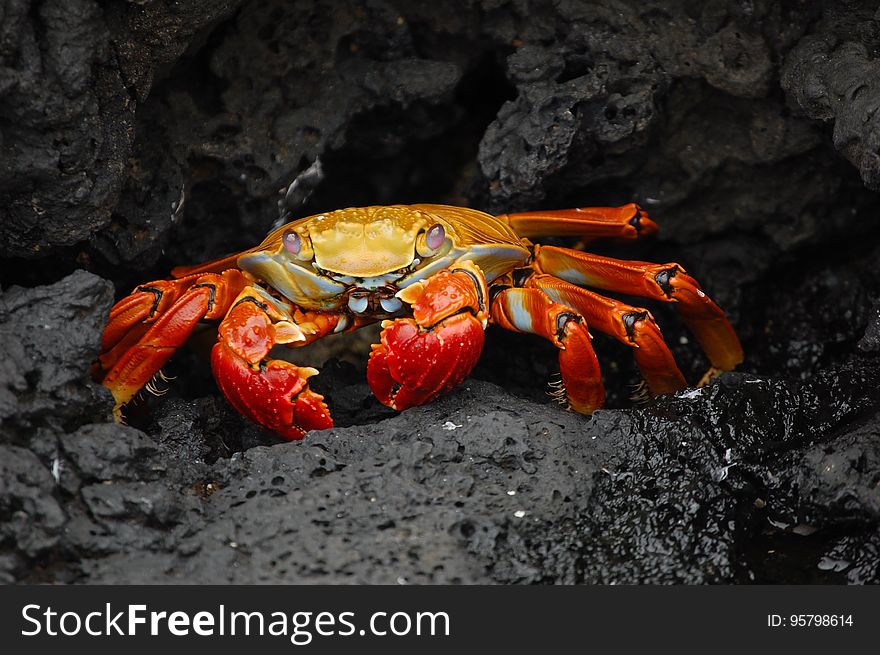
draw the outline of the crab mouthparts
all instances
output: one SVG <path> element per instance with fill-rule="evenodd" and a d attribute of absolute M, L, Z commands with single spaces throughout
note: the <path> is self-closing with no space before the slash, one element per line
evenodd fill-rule
<path fill-rule="evenodd" d="M 396 315 L 403 307 L 403 302 L 394 295 L 397 289 L 384 289 L 380 291 L 372 291 L 364 289 L 357 289 L 350 292 L 347 306 L 352 313 L 358 315 Z"/>

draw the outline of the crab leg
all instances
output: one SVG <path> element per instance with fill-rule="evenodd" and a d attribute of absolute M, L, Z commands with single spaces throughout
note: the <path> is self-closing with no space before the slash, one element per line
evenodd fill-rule
<path fill-rule="evenodd" d="M 237 269 L 229 269 L 221 275 L 193 275 L 177 280 L 159 280 L 138 286 L 132 293 L 118 301 L 111 310 L 107 324 L 102 335 L 100 363 L 103 370 L 108 371 L 126 350 L 139 341 L 141 337 L 158 318 L 165 314 L 184 293 L 193 287 L 202 288 L 214 288 L 214 304 L 211 318 L 221 318 L 229 306 L 217 301 L 217 288 L 228 291 L 229 299 L 234 298 L 247 283 L 250 278 Z M 124 342 L 129 342 L 128 348 L 119 348 Z M 138 335 L 133 339 L 133 333 Z"/>
<path fill-rule="evenodd" d="M 413 317 L 384 321 L 379 343 L 372 346 L 367 375 L 371 389 L 382 403 L 399 410 L 427 403 L 461 383 L 474 367 L 481 353 L 484 341 L 484 331 L 488 317 L 488 291 L 485 279 L 480 269 L 470 261 L 464 261 L 399 291 L 397 297 L 412 307 Z"/>
<path fill-rule="evenodd" d="M 657 395 L 674 392 L 686 387 L 687 383 L 666 343 L 652 315 L 647 310 L 628 305 L 581 288 L 550 275 L 538 275 L 531 276 L 525 286 L 537 288 L 554 300 L 578 311 L 592 328 L 604 333 L 633 348 L 634 358 L 651 393 Z"/>
<path fill-rule="evenodd" d="M 555 301 L 536 288 L 504 288 L 494 296 L 491 306 L 492 322 L 512 331 L 536 334 L 549 340 L 560 349 L 559 360 L 563 386 L 568 402 L 572 409 L 588 415 L 604 405 L 604 392 L 598 360 L 590 342 L 591 338 L 584 317 L 565 305 Z"/>
<path fill-rule="evenodd" d="M 244 289 L 220 324 L 219 339 L 212 352 L 212 367 L 216 381 L 230 403 L 242 414 L 264 428 L 274 432 L 289 440 L 302 439 L 307 431 L 332 427 L 332 419 L 322 396 L 309 389 L 308 378 L 319 373 L 315 368 L 297 366 L 286 361 L 269 358 L 269 353 L 275 344 L 304 345 L 331 332 L 349 328 L 349 317 L 339 313 L 305 312 L 277 300 L 258 287 L 251 286 Z"/>
<path fill-rule="evenodd" d="M 107 371 L 100 382 L 112 392 L 116 402 L 115 411 L 119 415 L 120 408 L 151 380 L 175 351 L 186 341 L 199 321 L 206 319 L 219 319 L 228 309 L 232 300 L 249 281 L 244 274 L 234 268 L 219 274 L 206 274 L 175 281 L 156 281 L 137 288 L 133 294 L 119 301 L 111 311 L 110 320 L 102 338 L 102 354 L 99 359 L 101 369 Z"/>
<path fill-rule="evenodd" d="M 526 212 L 502 215 L 497 218 L 505 221 L 521 236 L 529 238 L 544 236 L 573 236 L 588 239 L 607 237 L 626 239 L 634 239 L 657 233 L 658 227 L 643 209 L 633 202 L 619 207 L 593 207 L 559 210 Z"/>
<path fill-rule="evenodd" d="M 535 270 L 553 275 L 574 284 L 634 295 L 673 303 L 676 310 L 702 347 L 714 368 L 726 371 L 734 369 L 743 359 L 743 351 L 738 338 L 723 311 L 702 290 L 696 280 L 686 274 L 682 267 L 674 263 L 660 264 L 632 261 L 624 261 L 564 248 L 549 246 L 535 246 Z"/>

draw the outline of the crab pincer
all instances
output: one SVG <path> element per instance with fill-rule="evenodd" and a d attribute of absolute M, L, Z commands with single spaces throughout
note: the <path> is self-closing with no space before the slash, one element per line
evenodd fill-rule
<path fill-rule="evenodd" d="M 308 388 L 308 378 L 319 373 L 315 368 L 297 366 L 286 361 L 268 358 L 273 345 L 299 342 L 308 340 L 298 326 L 279 311 L 280 307 L 264 294 L 251 287 L 245 290 L 220 327 L 219 339 L 212 352 L 212 366 L 220 388 L 233 406 L 243 415 L 265 428 L 291 440 L 301 439 L 308 430 L 331 428 L 334 424 L 322 396 Z"/>
<path fill-rule="evenodd" d="M 486 281 L 478 266 L 469 261 L 464 261 L 423 281 L 412 284 L 398 293 L 397 297 L 412 307 L 413 316 L 384 322 L 379 344 L 373 344 L 367 374 L 370 386 L 377 398 L 385 405 L 400 410 L 427 403 L 456 386 L 467 377 L 479 359 L 484 343 L 484 332 L 488 317 L 487 305 L 488 295 Z"/>

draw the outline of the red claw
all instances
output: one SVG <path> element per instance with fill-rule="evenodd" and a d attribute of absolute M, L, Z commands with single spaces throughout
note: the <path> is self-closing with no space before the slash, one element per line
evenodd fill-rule
<path fill-rule="evenodd" d="M 385 322 L 380 344 L 373 345 L 367 372 L 368 383 L 376 396 L 383 404 L 399 410 L 427 403 L 461 383 L 475 366 L 484 345 L 484 327 L 487 314 L 485 304 L 488 294 L 482 273 L 476 265 L 467 261 L 457 264 L 455 268 L 438 273 L 426 281 L 408 287 L 397 296 L 413 307 L 414 318 L 402 318 Z"/>
<path fill-rule="evenodd" d="M 307 383 L 308 378 L 317 373 L 315 369 L 297 366 L 282 360 L 266 360 L 263 365 L 253 368 L 222 341 L 215 345 L 212 354 L 212 365 L 216 379 L 226 397 L 239 412 L 264 428 L 277 433 L 288 440 L 301 440 L 307 431 L 333 427 L 333 422 L 322 396 L 310 390 Z"/>
<path fill-rule="evenodd" d="M 226 397 L 239 412 L 264 428 L 290 440 L 301 440 L 308 431 L 333 427 L 333 422 L 322 396 L 308 389 L 308 378 L 319 373 L 315 368 L 299 367 L 289 362 L 268 358 L 274 344 L 300 341 L 306 339 L 300 329 L 280 314 L 278 308 L 268 305 L 263 297 L 256 297 L 260 302 L 247 302 L 254 295 L 246 294 L 243 301 L 236 303 L 220 326 L 219 339 L 212 352 L 212 363 L 215 379 Z"/>
<path fill-rule="evenodd" d="M 373 345 L 367 375 L 371 389 L 382 403 L 399 410 L 427 403 L 452 389 L 466 378 L 478 360 L 484 343 L 484 330 L 481 322 L 472 315 L 463 313 L 449 317 L 429 331 L 423 330 L 413 319 L 405 318 L 390 322 L 381 334 L 381 343 Z"/>

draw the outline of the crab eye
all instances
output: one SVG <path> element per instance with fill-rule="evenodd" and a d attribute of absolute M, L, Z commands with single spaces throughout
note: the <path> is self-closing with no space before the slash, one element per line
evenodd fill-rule
<path fill-rule="evenodd" d="M 426 245 L 432 250 L 437 250 L 442 246 L 445 240 L 445 230 L 442 225 L 436 224 L 429 228 L 425 237 Z"/>
<path fill-rule="evenodd" d="M 282 241 L 285 249 L 290 253 L 294 255 L 298 255 L 302 248 L 302 239 L 295 231 L 288 231 L 283 234 Z"/>

